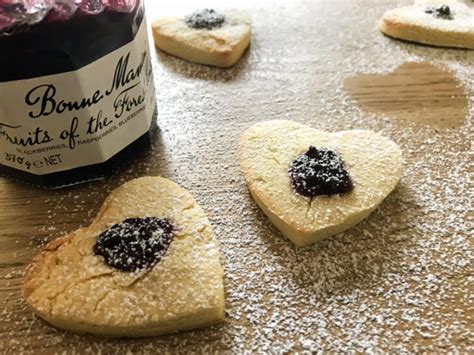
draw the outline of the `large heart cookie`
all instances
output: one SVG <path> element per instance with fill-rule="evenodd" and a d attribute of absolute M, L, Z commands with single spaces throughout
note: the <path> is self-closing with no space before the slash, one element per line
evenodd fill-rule
<path fill-rule="evenodd" d="M 277 228 L 297 246 L 305 246 L 350 228 L 368 216 L 396 186 L 402 174 L 402 156 L 400 148 L 391 140 L 371 131 L 363 130 L 355 130 L 330 133 L 316 130 L 295 122 L 280 120 L 275 120 L 256 124 L 245 131 L 240 140 L 239 154 L 240 166 L 251 194 L 259 206 Z"/>
<path fill-rule="evenodd" d="M 437 46 L 456 47 L 474 49 L 474 2 L 471 0 L 416 0 L 414 5 L 402 7 L 387 11 L 383 17 L 380 26 L 382 32 L 392 37 L 415 42 Z"/>
<path fill-rule="evenodd" d="M 168 53 L 180 58 L 193 62 L 221 67 L 229 67 L 236 63 L 250 43 L 252 26 L 250 17 L 245 12 L 237 10 L 228 10 L 221 13 L 211 9 L 202 9 L 183 18 L 173 17 L 159 18 L 151 24 L 156 47 Z"/>
<path fill-rule="evenodd" d="M 197 204 L 190 193 L 173 182 L 159 177 L 146 177 L 130 181 L 117 189 L 107 198 L 96 218 L 89 227 L 80 229 L 69 235 L 52 241 L 36 256 L 26 272 L 22 291 L 28 305 L 37 315 L 56 326 L 68 330 L 114 336 L 150 336 L 203 326 L 222 321 L 224 317 L 223 271 L 220 264 L 219 247 L 205 213 Z"/>

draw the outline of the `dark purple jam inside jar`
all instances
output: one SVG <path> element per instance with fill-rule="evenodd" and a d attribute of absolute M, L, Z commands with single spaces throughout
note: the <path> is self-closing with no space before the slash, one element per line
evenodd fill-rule
<path fill-rule="evenodd" d="M 0 95 L 2 102 L 0 113 L 0 172 L 5 176 L 43 186 L 58 187 L 95 179 L 109 175 L 114 168 L 131 158 L 150 144 L 149 132 L 155 111 L 155 102 L 153 82 L 143 3 L 138 0 L 0 0 Z"/>

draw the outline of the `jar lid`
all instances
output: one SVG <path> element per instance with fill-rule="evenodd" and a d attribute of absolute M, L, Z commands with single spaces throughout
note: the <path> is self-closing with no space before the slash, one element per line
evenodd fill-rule
<path fill-rule="evenodd" d="M 138 0 L 0 0 L 0 35 L 10 35 L 17 29 L 22 27 L 36 24 L 42 21 L 65 21 L 69 19 L 77 13 L 80 15 L 94 15 L 104 11 L 125 12 L 132 12 L 135 8 L 137 4 Z"/>

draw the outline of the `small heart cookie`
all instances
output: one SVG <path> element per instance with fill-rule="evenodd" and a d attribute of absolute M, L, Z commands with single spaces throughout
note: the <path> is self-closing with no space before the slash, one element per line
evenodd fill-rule
<path fill-rule="evenodd" d="M 387 11 L 382 18 L 380 26 L 381 31 L 387 35 L 396 38 L 436 46 L 467 48 L 474 49 L 474 2 L 470 0 L 416 0 L 414 5 L 402 7 Z"/>
<path fill-rule="evenodd" d="M 305 246 L 350 228 L 368 216 L 396 186 L 402 174 L 402 153 L 396 143 L 374 132 L 365 130 L 355 130 L 330 133 L 317 130 L 295 122 L 280 120 L 275 120 L 256 124 L 245 131 L 240 140 L 239 155 L 240 166 L 251 194 L 259 206 L 277 228 L 297 246 Z"/>
<path fill-rule="evenodd" d="M 197 204 L 189 192 L 169 180 L 158 177 L 145 177 L 130 181 L 118 188 L 107 198 L 93 223 L 66 236 L 52 241 L 35 257 L 25 273 L 22 291 L 28 305 L 37 315 L 58 327 L 73 331 L 92 333 L 100 335 L 136 337 L 157 335 L 216 323 L 224 320 L 224 304 L 223 271 L 220 264 L 219 247 L 205 213 Z"/>
<path fill-rule="evenodd" d="M 229 67 L 236 63 L 250 43 L 252 26 L 250 17 L 245 12 L 236 10 L 228 10 L 221 13 L 211 9 L 203 9 L 195 12 L 183 18 L 170 17 L 158 19 L 152 23 L 152 31 L 156 47 L 172 55 L 192 62 L 220 67 Z"/>

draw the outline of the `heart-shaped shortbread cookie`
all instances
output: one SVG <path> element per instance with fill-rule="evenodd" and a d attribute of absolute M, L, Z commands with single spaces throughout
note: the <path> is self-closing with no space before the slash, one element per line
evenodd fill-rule
<path fill-rule="evenodd" d="M 221 67 L 229 67 L 236 63 L 250 43 L 252 26 L 250 17 L 245 12 L 237 10 L 228 10 L 221 13 L 208 9 L 198 11 L 183 18 L 172 17 L 160 18 L 152 23 L 153 35 L 156 47 L 168 53 L 180 58 L 193 62 Z"/>
<path fill-rule="evenodd" d="M 56 326 L 68 330 L 112 336 L 150 336 L 203 326 L 222 321 L 224 317 L 223 271 L 221 267 L 219 247 L 205 213 L 197 204 L 190 193 L 173 182 L 159 177 L 145 177 L 130 181 L 115 190 L 106 200 L 96 218 L 89 227 L 80 229 L 69 235 L 52 241 L 36 256 L 26 272 L 22 290 L 28 306 L 42 318 Z"/>
<path fill-rule="evenodd" d="M 256 202 L 277 228 L 297 246 L 305 246 L 350 228 L 368 216 L 396 186 L 402 174 L 402 156 L 400 148 L 391 140 L 371 131 L 363 130 L 355 130 L 330 133 L 319 131 L 298 123 L 284 120 L 275 120 L 256 124 L 245 131 L 240 141 L 239 154 L 240 166 L 249 189 Z"/>
<path fill-rule="evenodd" d="M 474 2 L 471 0 L 416 0 L 414 5 L 402 7 L 387 11 L 382 18 L 380 26 L 381 31 L 387 35 L 396 38 L 431 45 L 438 46 L 467 48 L 474 49 Z"/>

